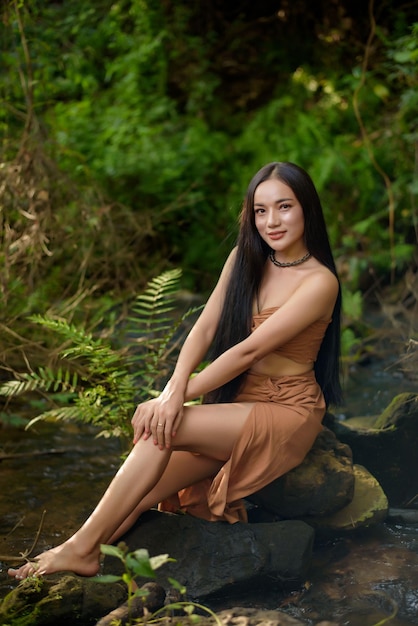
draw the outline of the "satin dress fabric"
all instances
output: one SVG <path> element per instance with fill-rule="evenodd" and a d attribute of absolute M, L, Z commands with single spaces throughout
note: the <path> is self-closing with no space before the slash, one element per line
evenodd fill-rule
<path fill-rule="evenodd" d="M 299 375 L 272 377 L 249 371 L 242 389 L 234 401 L 236 403 L 254 402 L 230 456 L 215 476 L 191 485 L 158 505 L 160 510 L 175 512 L 185 512 L 208 521 L 247 522 L 247 515 L 243 498 L 254 493 L 300 464 L 308 453 L 321 429 L 326 407 L 322 391 L 315 378 L 314 372 L 311 368 L 305 374 Z M 322 340 L 329 322 L 317 321 L 288 343 L 275 351 L 298 362 L 312 364 L 315 360 Z M 271 308 L 254 315 L 253 330 L 277 309 Z M 220 412 L 223 405 L 218 404 Z"/>

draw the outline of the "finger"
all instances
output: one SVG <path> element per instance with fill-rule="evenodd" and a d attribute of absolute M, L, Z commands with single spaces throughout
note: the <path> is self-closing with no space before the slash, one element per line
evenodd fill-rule
<path fill-rule="evenodd" d="M 154 411 L 151 406 L 147 406 L 144 404 L 140 404 L 137 408 L 131 421 L 134 431 L 133 440 L 135 444 L 142 436 L 145 439 L 147 439 L 149 435 L 150 429 L 149 425 L 152 419 Z"/>
<path fill-rule="evenodd" d="M 131 424 L 133 428 L 133 442 L 134 444 L 138 441 L 139 437 L 140 424 L 139 423 L 137 416 L 137 409 L 134 414 L 134 415 L 131 420 Z"/>
<path fill-rule="evenodd" d="M 131 421 L 133 428 L 133 442 L 135 445 L 140 438 L 143 432 L 143 421 L 140 415 L 140 413 L 136 412 L 132 420 Z"/>
<path fill-rule="evenodd" d="M 144 440 L 148 439 L 151 435 L 152 429 L 151 423 L 154 415 L 154 410 L 148 411 L 143 415 L 139 426 L 138 427 L 139 432 L 140 430 L 140 435 Z"/>
<path fill-rule="evenodd" d="M 136 422 L 134 425 L 134 429 L 133 440 L 134 444 L 138 442 L 144 434 L 144 430 L 143 423 L 141 422 Z"/>
<path fill-rule="evenodd" d="M 172 429 L 172 422 L 171 420 L 166 422 L 164 432 L 164 445 L 167 449 L 171 447 Z"/>
<path fill-rule="evenodd" d="M 178 428 L 183 418 L 183 406 L 179 411 L 175 419 L 173 424 L 171 433 L 172 437 L 175 437 L 177 433 Z"/>
<path fill-rule="evenodd" d="M 160 421 L 156 423 L 154 438 L 154 443 L 159 446 L 160 449 L 163 449 L 165 442 L 165 432 L 166 426 L 164 422 Z"/>

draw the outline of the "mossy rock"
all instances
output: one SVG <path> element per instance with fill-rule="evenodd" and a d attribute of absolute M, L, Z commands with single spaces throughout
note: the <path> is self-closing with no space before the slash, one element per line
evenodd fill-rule
<path fill-rule="evenodd" d="M 374 428 L 380 429 L 395 428 L 404 426 L 408 426 L 413 430 L 418 431 L 417 421 L 418 411 L 418 395 L 413 393 L 403 393 L 396 396 L 377 419 L 374 424 Z"/>
<path fill-rule="evenodd" d="M 391 507 L 406 508 L 410 502 L 415 502 L 417 492 L 416 482 L 410 478 L 418 475 L 418 456 L 416 452 L 416 444 L 418 437 L 418 395 L 414 393 L 403 393 L 396 396 L 378 418 L 367 429 L 359 424 L 359 417 L 355 423 L 352 418 L 346 422 L 333 421 L 332 428 L 339 440 L 347 444 L 352 450 L 354 463 L 365 466 L 377 480 L 380 484 L 389 500 Z"/>
<path fill-rule="evenodd" d="M 119 583 L 108 584 L 100 583 L 68 573 L 64 574 L 56 574 L 42 578 L 30 577 L 20 582 L 18 586 L 5 597 L 0 607 L 0 624 L 4 626 L 58 626 L 95 625 L 98 619 L 112 610 L 126 600 L 126 586 Z"/>
<path fill-rule="evenodd" d="M 354 495 L 350 503 L 345 507 L 332 515 L 306 520 L 315 527 L 323 529 L 343 531 L 347 531 L 378 524 L 384 521 L 388 514 L 388 500 L 382 488 L 376 479 L 365 467 L 358 465 L 353 466 L 355 480 Z"/>
<path fill-rule="evenodd" d="M 301 464 L 246 499 L 250 502 L 275 515 L 280 519 L 299 519 L 308 516 L 319 516 L 331 514 L 346 506 L 352 499 L 354 491 L 354 480 L 352 454 L 349 446 L 342 444 L 331 430 L 324 428 Z"/>

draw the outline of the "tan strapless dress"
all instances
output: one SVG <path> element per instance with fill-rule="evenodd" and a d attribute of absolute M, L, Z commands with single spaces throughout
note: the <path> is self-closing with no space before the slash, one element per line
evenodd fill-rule
<path fill-rule="evenodd" d="M 176 512 L 182 511 L 210 521 L 246 522 L 247 518 L 246 510 L 242 499 L 257 491 L 301 463 L 313 444 L 322 427 L 321 423 L 325 412 L 325 403 L 322 392 L 312 370 L 302 375 L 270 377 L 249 371 L 243 388 L 236 398 L 236 402 L 254 402 L 230 457 L 215 476 L 204 480 L 184 489 L 158 505 L 161 510 Z M 276 351 L 299 362 L 312 363 L 315 359 L 328 322 L 316 322 L 287 344 Z M 253 329 L 263 322 L 276 308 L 263 311 L 254 316 Z"/>

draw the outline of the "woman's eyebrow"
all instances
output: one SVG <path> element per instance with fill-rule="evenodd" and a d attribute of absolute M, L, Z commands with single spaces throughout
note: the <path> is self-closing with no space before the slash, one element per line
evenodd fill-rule
<path fill-rule="evenodd" d="M 276 199 L 275 204 L 277 204 L 286 201 L 292 201 L 292 198 L 282 198 L 277 200 Z M 254 202 L 254 206 L 257 205 L 262 205 L 265 203 L 261 202 Z"/>

